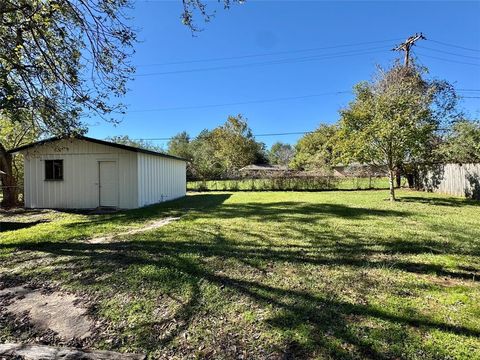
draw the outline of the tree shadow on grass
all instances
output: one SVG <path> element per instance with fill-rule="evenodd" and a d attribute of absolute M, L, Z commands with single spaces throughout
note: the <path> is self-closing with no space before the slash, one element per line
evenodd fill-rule
<path fill-rule="evenodd" d="M 86 288 L 92 285 L 104 287 L 116 292 L 129 294 L 133 291 L 126 271 L 133 266 L 150 266 L 156 269 L 166 269 L 169 278 L 146 275 L 142 276 L 142 287 L 159 288 L 167 292 L 176 288 L 190 288 L 190 296 L 175 313 L 166 319 L 143 322 L 133 329 L 137 336 L 136 345 L 145 351 L 153 351 L 168 344 L 187 328 L 202 306 L 200 299 L 202 295 L 199 284 L 203 281 L 247 297 L 260 306 L 272 306 L 279 310 L 276 316 L 266 320 L 270 326 L 288 332 L 306 325 L 310 327 L 309 336 L 310 347 L 292 342 L 284 349 L 285 355 L 302 358 L 325 351 L 325 355 L 350 359 L 359 356 L 366 358 L 389 358 L 391 354 L 382 353 L 360 336 L 352 331 L 350 324 L 352 317 L 370 318 L 411 327 L 442 331 L 448 333 L 476 337 L 480 336 L 479 331 L 430 319 L 419 313 L 408 317 L 366 304 L 350 303 L 329 294 L 320 295 L 292 288 L 283 288 L 264 283 L 262 279 L 255 281 L 231 277 L 194 259 L 215 257 L 228 260 L 260 259 L 274 263 L 310 264 L 330 267 L 347 266 L 359 269 L 373 267 L 381 268 L 392 267 L 405 271 L 422 274 L 427 273 L 464 279 L 469 277 L 447 271 L 439 266 L 401 262 L 392 263 L 352 257 L 352 247 L 348 247 L 345 252 L 339 247 L 334 257 L 309 254 L 308 247 L 302 251 L 236 246 L 216 242 L 206 243 L 192 241 L 164 243 L 161 238 L 153 240 L 122 241 L 102 244 L 68 243 L 44 243 L 21 246 L 22 250 L 47 252 L 61 260 L 54 264 L 57 271 L 72 273 L 69 280 L 62 279 L 66 285 L 70 281 Z M 353 351 L 347 351 L 338 343 L 351 345 Z M 165 330 L 164 324 L 172 323 L 173 319 L 176 325 Z"/>
<path fill-rule="evenodd" d="M 329 269 L 349 268 L 360 271 L 368 268 L 395 269 L 414 274 L 427 274 L 471 281 L 478 268 L 461 268 L 455 272 L 435 264 L 420 264 L 412 261 L 393 259 L 387 255 L 443 254 L 456 252 L 454 248 L 442 247 L 441 243 L 429 242 L 424 239 L 408 241 L 397 238 L 387 240 L 371 235 L 366 239 L 346 229 L 331 230 L 324 234 L 302 228 L 303 236 L 311 240 L 304 245 L 292 243 L 267 244 L 263 242 L 260 228 L 256 244 L 230 241 L 231 234 L 223 234 L 216 227 L 209 232 L 201 226 L 185 233 L 175 233 L 170 237 L 160 231 L 134 237 L 125 241 L 91 244 L 78 241 L 62 242 L 45 241 L 28 243 L 0 244 L 0 248 L 50 254 L 54 274 L 40 271 L 37 276 L 57 280 L 64 284 L 87 290 L 93 288 L 103 289 L 97 296 L 107 298 L 119 293 L 132 297 L 146 290 L 169 294 L 178 291 L 188 294 L 175 311 L 165 318 L 142 321 L 129 330 L 135 334 L 133 340 L 122 333 L 124 329 L 118 329 L 119 343 L 128 343 L 142 351 L 153 352 L 174 342 L 202 313 L 204 296 L 201 284 L 206 283 L 239 296 L 246 297 L 256 305 L 262 307 L 273 307 L 277 312 L 264 321 L 268 326 L 288 334 L 307 327 L 305 344 L 286 334 L 285 343 L 276 350 L 286 358 L 306 358 L 320 356 L 349 359 L 360 358 L 376 359 L 401 357 L 401 353 L 380 348 L 352 328 L 352 322 L 362 319 L 370 319 L 400 326 L 400 332 L 410 327 L 474 337 L 480 336 L 480 331 L 465 326 L 449 324 L 412 311 L 408 316 L 365 303 L 349 302 L 333 293 L 308 291 L 301 288 L 273 285 L 264 274 L 254 279 L 242 276 L 235 272 L 222 271 L 203 259 L 217 259 L 223 263 L 238 263 L 259 269 L 268 264 L 281 266 L 285 264 L 306 265 Z M 341 217 L 358 220 L 372 216 L 389 218 L 409 215 L 404 211 L 356 208 L 334 204 L 309 204 L 290 202 L 267 203 L 223 204 L 229 194 L 201 194 L 188 201 L 140 210 L 135 214 L 126 214 L 116 221 L 156 218 L 179 210 L 183 204 L 189 205 L 190 220 L 210 218 L 222 219 L 243 218 L 264 221 L 280 221 L 284 219 L 296 221 L 312 221 L 328 217 Z M 138 273 L 142 267 L 149 267 L 152 272 Z M 388 342 L 387 334 L 381 334 L 382 340 Z M 241 236 L 243 229 L 238 229 L 237 235 Z"/>
<path fill-rule="evenodd" d="M 480 206 L 480 201 L 469 199 L 458 198 L 452 197 L 421 197 L 407 196 L 403 196 L 398 199 L 399 202 L 412 203 L 418 203 L 430 205 L 441 206 L 455 207 L 474 206 Z"/>

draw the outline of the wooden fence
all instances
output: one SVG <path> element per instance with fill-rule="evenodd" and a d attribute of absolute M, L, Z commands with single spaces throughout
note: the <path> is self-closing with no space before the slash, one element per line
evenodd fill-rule
<path fill-rule="evenodd" d="M 421 185 L 425 190 L 457 196 L 463 196 L 469 198 L 480 200 L 480 163 L 475 164 L 448 164 L 431 166 L 421 171 L 420 177 Z"/>

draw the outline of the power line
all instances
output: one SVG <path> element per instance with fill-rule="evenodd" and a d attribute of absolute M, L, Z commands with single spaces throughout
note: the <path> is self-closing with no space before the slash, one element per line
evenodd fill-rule
<path fill-rule="evenodd" d="M 325 55 L 313 56 L 297 58 L 290 58 L 271 61 L 250 63 L 244 64 L 228 65 L 205 68 L 199 68 L 179 70 L 172 71 L 138 74 L 134 75 L 134 77 L 141 77 L 172 74 L 187 73 L 207 71 L 223 70 L 225 69 L 242 68 L 256 66 L 272 65 L 293 63 L 309 61 L 324 60 L 336 58 L 346 57 L 379 53 L 384 51 L 357 51 L 352 51 L 340 53 Z M 367 49 L 368 50 L 373 50 L 384 49 L 384 46 Z"/>
<path fill-rule="evenodd" d="M 435 59 L 443 61 L 455 63 L 469 65 L 476 66 L 480 66 L 480 64 L 467 62 L 460 61 L 449 59 L 447 59 L 430 55 L 423 54 L 418 52 L 415 53 L 424 57 Z"/>
<path fill-rule="evenodd" d="M 302 135 L 312 133 L 316 131 L 314 130 L 312 131 L 306 131 L 292 132 L 274 133 L 254 134 L 252 135 L 255 137 L 263 137 L 276 136 L 297 135 Z M 167 141 L 172 139 L 175 137 L 170 137 L 166 138 L 138 138 L 132 140 L 149 141 Z"/>
<path fill-rule="evenodd" d="M 480 60 L 480 57 L 478 56 L 473 56 L 460 54 L 446 51 L 432 48 L 423 46 L 418 46 L 418 48 L 436 52 L 442 53 L 455 56 L 467 58 Z"/>
<path fill-rule="evenodd" d="M 475 49 L 466 47 L 453 44 L 451 44 L 443 42 L 430 39 L 429 40 L 429 41 L 440 44 L 446 46 L 454 47 L 457 48 L 470 51 L 479 52 L 480 52 L 480 49 Z"/>
<path fill-rule="evenodd" d="M 364 45 L 381 43 L 397 41 L 400 39 L 395 39 L 374 41 L 357 43 L 347 44 L 332 46 L 312 48 L 294 50 L 255 54 L 226 57 L 204 59 L 190 60 L 184 60 L 169 62 L 138 65 L 137 67 L 162 66 L 169 65 L 188 64 L 192 63 L 209 62 L 231 60 L 251 58 L 268 56 L 289 54 L 292 53 L 297 53 L 324 50 L 334 49 L 346 47 L 362 46 Z"/>
<path fill-rule="evenodd" d="M 351 91 L 344 90 L 342 91 L 330 92 L 315 94 L 297 96 L 289 97 L 284 97 L 268 99 L 255 100 L 247 101 L 218 104 L 200 105 L 177 107 L 164 108 L 150 109 L 138 110 L 134 110 L 128 111 L 133 113 L 152 112 L 172 111 L 177 110 L 182 110 L 197 109 L 218 107 L 240 105 L 263 103 L 282 101 L 302 99 L 318 97 L 330 95 L 335 95 L 351 93 Z"/>

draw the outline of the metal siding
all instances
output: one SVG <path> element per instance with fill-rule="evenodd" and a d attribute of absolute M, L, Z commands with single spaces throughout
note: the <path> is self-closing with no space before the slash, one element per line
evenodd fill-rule
<path fill-rule="evenodd" d="M 139 206 L 144 206 L 164 201 L 172 200 L 186 195 L 186 169 L 185 162 L 183 161 L 146 154 L 138 153 L 138 192 Z"/>
<path fill-rule="evenodd" d="M 98 206 L 98 160 L 113 160 L 117 162 L 119 177 L 119 208 L 136 208 L 138 203 L 137 194 L 137 153 L 77 139 L 62 140 L 22 151 L 25 157 L 25 206 L 32 208 L 94 208 Z M 64 159 L 64 181 L 44 181 L 44 161 L 48 159 Z"/>

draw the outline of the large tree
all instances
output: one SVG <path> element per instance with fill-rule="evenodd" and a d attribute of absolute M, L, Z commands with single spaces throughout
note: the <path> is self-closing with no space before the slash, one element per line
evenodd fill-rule
<path fill-rule="evenodd" d="M 440 145 L 438 151 L 444 161 L 448 162 L 467 163 L 476 163 L 480 162 L 480 121 L 461 120 L 452 124 L 444 136 Z"/>
<path fill-rule="evenodd" d="M 422 161 L 429 152 L 437 137 L 437 131 L 455 115 L 456 96 L 451 85 L 444 81 L 428 80 L 424 78 L 425 71 L 414 66 L 406 67 L 399 64 L 386 71 L 380 68 L 372 82 L 363 82 L 355 86 L 355 100 L 351 102 L 347 108 L 341 110 L 341 120 L 340 125 L 343 141 L 342 156 L 347 162 L 352 160 L 375 165 L 386 165 L 389 171 L 390 193 L 390 199 L 395 202 L 394 178 L 397 170 L 406 164 Z"/>
<path fill-rule="evenodd" d="M 247 165 L 264 161 L 264 145 L 256 141 L 251 130 L 248 125 L 247 120 L 240 114 L 236 116 L 229 116 L 224 125 L 216 128 L 212 131 L 216 147 L 216 154 L 217 158 L 221 159 L 224 168 L 227 173 L 237 170 Z"/>
<path fill-rule="evenodd" d="M 254 137 L 246 119 L 241 115 L 229 116 L 226 122 L 222 125 L 212 130 L 203 130 L 194 140 L 190 142 L 189 148 L 191 152 L 192 166 L 192 172 L 195 176 L 203 179 L 212 178 L 224 177 L 236 172 L 240 168 L 255 163 L 261 163 L 265 162 L 264 144 L 257 142 Z"/>
<path fill-rule="evenodd" d="M 322 124 L 314 131 L 303 136 L 298 142 L 295 147 L 296 151 L 295 156 L 291 162 L 291 166 L 299 170 L 316 171 L 329 172 L 330 168 L 334 165 L 338 157 L 337 139 L 338 125 L 328 125 Z"/>
<path fill-rule="evenodd" d="M 0 146 L 8 149 L 11 148 L 15 148 L 33 142 L 39 138 L 40 134 L 35 127 L 31 125 L 28 121 L 11 123 L 11 121 L 0 117 Z M 8 177 L 4 174 L 0 175 L 2 178 L 2 183 L 5 188 L 9 190 L 4 193 L 4 195 L 12 197 L 2 199 L 7 203 L 15 203 L 21 186 L 24 172 L 23 165 L 23 159 L 16 157 L 15 158 L 9 157 L 8 161 L 12 162 L 7 166 L 12 170 Z"/>
<path fill-rule="evenodd" d="M 167 151 L 169 154 L 181 157 L 190 161 L 193 159 L 192 149 L 190 136 L 186 131 L 182 131 L 170 139 L 167 146 Z"/>
<path fill-rule="evenodd" d="M 12 123 L 27 123 L 42 132 L 57 135 L 83 133 L 87 127 L 80 116 L 94 116 L 115 122 L 115 115 L 125 110 L 118 100 L 126 91 L 126 84 L 134 70 L 129 61 L 136 38 L 135 33 L 128 23 L 127 9 L 131 6 L 131 0 L 0 0 L 0 115 Z M 14 183 L 11 157 L 5 144 L 0 143 L 0 168 L 6 175 L 2 175 L 3 193 L 3 204 L 9 206 L 15 205 L 15 194 L 8 194 Z M 184 8 L 181 20 L 195 32 L 194 18 L 197 13 L 207 21 L 211 16 L 202 0 L 182 0 Z M 224 6 L 227 7 L 236 0 L 223 0 Z"/>
<path fill-rule="evenodd" d="M 131 138 L 127 135 L 119 135 L 115 136 L 107 137 L 106 140 L 112 142 L 125 145 L 153 151 L 158 152 L 164 152 L 164 150 L 161 146 L 154 143 L 150 141 L 139 139 L 133 139 Z"/>
<path fill-rule="evenodd" d="M 271 147 L 268 153 L 268 159 L 271 164 L 277 165 L 288 166 L 292 160 L 295 154 L 295 150 L 292 145 L 280 142 L 275 142 Z"/>

